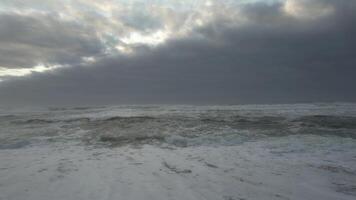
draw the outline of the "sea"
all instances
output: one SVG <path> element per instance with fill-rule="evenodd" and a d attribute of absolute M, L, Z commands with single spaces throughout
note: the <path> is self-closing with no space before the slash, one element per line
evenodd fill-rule
<path fill-rule="evenodd" d="M 309 103 L 305 104 L 244 105 L 134 105 L 71 107 L 0 107 L 0 200 L 43 199 L 215 199 L 229 200 L 240 199 L 356 199 L 356 103 Z"/>

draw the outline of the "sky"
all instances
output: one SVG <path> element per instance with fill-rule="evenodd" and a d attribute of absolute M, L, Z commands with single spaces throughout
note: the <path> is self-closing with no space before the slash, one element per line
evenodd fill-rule
<path fill-rule="evenodd" d="M 356 0 L 179 0 L 12 0 L 0 0 L 0 105 L 52 105 L 129 104 L 245 104 L 268 103 L 332 102 L 356 102 Z"/>

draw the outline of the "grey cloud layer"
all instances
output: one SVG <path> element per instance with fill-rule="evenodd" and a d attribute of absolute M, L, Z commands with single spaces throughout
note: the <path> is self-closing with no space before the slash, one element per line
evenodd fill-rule
<path fill-rule="evenodd" d="M 195 27 L 188 35 L 173 38 L 156 47 L 142 45 L 133 47 L 136 53 L 131 55 L 113 54 L 103 57 L 90 64 L 80 64 L 48 73 L 36 74 L 22 78 L 14 78 L 1 83 L 0 88 L 0 102 L 9 103 L 68 104 L 141 103 L 277 103 L 307 101 L 356 101 L 356 95 L 354 91 L 356 69 L 356 38 L 356 2 L 344 0 L 338 1 L 317 0 L 311 1 L 295 0 L 290 2 L 307 7 L 294 7 L 286 8 L 284 3 L 267 4 L 263 3 L 253 3 L 237 7 L 238 13 L 227 13 L 235 9 L 227 8 L 225 13 L 214 12 L 213 18 L 203 25 Z M 93 48 L 93 51 L 85 51 L 95 54 L 101 48 Z M 297 14 L 304 11 L 303 15 Z"/>
<path fill-rule="evenodd" d="M 8 68 L 29 68 L 41 63 L 66 64 L 79 62 L 81 57 L 96 55 L 103 51 L 103 47 L 99 40 L 96 36 L 94 32 L 78 24 L 58 20 L 56 16 L 45 14 L 38 14 L 29 16 L 13 13 L 7 13 L 3 14 L 0 14 L 0 66 Z"/>
<path fill-rule="evenodd" d="M 53 65 L 71 65 L 78 64 L 84 57 L 94 57 L 118 53 L 117 46 L 122 46 L 127 48 L 131 48 L 130 44 L 126 44 L 122 40 L 134 32 L 144 35 L 152 34 L 162 30 L 176 33 L 184 31 L 185 26 L 190 26 L 190 20 L 198 10 L 192 8 L 187 10 L 174 8 L 167 3 L 163 4 L 156 3 L 152 4 L 148 1 L 142 1 L 104 0 L 100 1 L 78 0 L 68 0 L 61 4 L 54 0 L 42 1 L 37 0 L 19 1 L 14 0 L 10 1 L 0 1 L 0 67 L 5 68 L 30 68 L 38 64 Z"/>

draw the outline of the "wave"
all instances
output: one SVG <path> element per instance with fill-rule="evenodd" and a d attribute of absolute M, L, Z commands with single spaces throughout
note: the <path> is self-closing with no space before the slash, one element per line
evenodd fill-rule
<path fill-rule="evenodd" d="M 89 122 L 88 124 L 82 126 L 81 128 L 88 130 L 94 143 L 98 141 L 106 143 L 120 145 L 128 143 L 138 143 L 163 142 L 180 146 L 187 146 L 201 144 L 210 144 L 216 142 L 233 145 L 242 141 L 249 141 L 265 137 L 274 137 L 298 134 L 331 135 L 342 137 L 356 138 L 355 118 L 347 117 L 343 116 L 339 117 L 335 116 L 305 116 L 292 120 L 283 117 L 273 116 L 249 117 L 238 116 L 228 117 L 224 119 L 212 117 L 195 118 L 185 117 L 152 117 L 143 116 L 139 117 L 114 117 L 103 120 Z"/>
<path fill-rule="evenodd" d="M 192 107 L 135 107 L 116 107 L 96 110 L 78 109 L 72 109 L 61 112 L 49 111 L 29 113 L 5 114 L 0 117 L 0 139 L 4 141 L 14 137 L 26 137 L 26 141 L 32 138 L 49 138 L 53 141 L 58 141 L 78 139 L 86 144 L 93 144 L 116 145 L 158 143 L 179 146 L 223 144 L 228 145 L 235 145 L 242 142 L 256 140 L 267 137 L 275 137 L 308 134 L 314 135 L 344 137 L 356 139 L 356 112 L 348 105 L 347 109 L 340 110 L 340 105 L 336 106 L 332 105 L 302 107 L 298 106 L 275 108 L 259 106 L 241 110 L 236 107 L 219 109 L 215 107 L 210 108 Z"/>
<path fill-rule="evenodd" d="M 313 115 L 309 116 L 304 116 L 295 120 L 295 122 L 299 122 L 303 123 L 300 125 L 304 126 L 311 127 L 317 127 L 315 126 L 321 127 L 337 129 L 356 129 L 356 117 L 346 116 L 341 116 L 321 115 Z"/>
<path fill-rule="evenodd" d="M 58 122 L 67 123 L 80 122 L 97 126 L 104 125 L 110 123 L 119 123 L 124 124 L 157 122 L 166 123 L 170 122 L 182 124 L 183 123 L 210 124 L 219 125 L 228 125 L 237 128 L 249 128 L 253 129 L 278 128 L 288 127 L 297 125 L 301 127 L 315 127 L 335 129 L 356 129 L 356 117 L 348 116 L 317 115 L 303 116 L 292 120 L 279 116 L 245 116 L 237 115 L 235 116 L 220 117 L 210 116 L 201 116 L 198 118 L 179 116 L 161 116 L 157 117 L 147 116 L 131 116 L 127 117 L 121 116 L 114 116 L 102 119 L 92 119 L 88 117 L 84 117 L 67 119 L 52 119 L 34 118 L 23 120 L 16 120 L 12 123 L 19 124 L 41 124 L 60 123 Z M 0 116 L 0 119 L 5 120 L 13 120 L 18 117 L 14 115 L 6 115 L 4 116 Z"/>
<path fill-rule="evenodd" d="M 82 107 L 49 107 L 48 110 L 51 111 L 65 111 L 72 110 L 76 111 L 87 110 L 98 109 L 105 108 L 105 106 L 84 106 Z"/>

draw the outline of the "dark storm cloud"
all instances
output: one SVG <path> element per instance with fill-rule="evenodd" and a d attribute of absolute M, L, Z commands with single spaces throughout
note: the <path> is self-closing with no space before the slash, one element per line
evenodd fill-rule
<path fill-rule="evenodd" d="M 62 64 L 71 64 L 80 62 L 81 57 L 87 57 L 99 54 L 103 51 L 103 47 L 96 36 L 95 31 L 89 29 L 77 23 L 62 21 L 55 13 L 45 14 L 38 14 L 26 15 L 10 12 L 8 13 L 0 13 L 0 67 L 13 68 L 30 68 L 41 63 Z"/>
<path fill-rule="evenodd" d="M 356 50 L 356 1 L 324 1 L 310 1 L 316 9 L 323 11 L 320 15 L 312 10 L 296 10 L 304 14 L 299 16 L 293 10 L 286 10 L 283 3 L 268 4 L 262 3 L 249 4 L 240 8 L 240 13 L 245 22 L 237 26 L 226 18 L 216 18 L 203 26 L 196 28 L 189 36 L 172 39 L 156 47 L 140 46 L 136 47 L 136 53 L 131 55 L 120 55 L 103 58 L 92 64 L 79 65 L 47 73 L 33 75 L 23 78 L 16 78 L 2 82 L 0 88 L 0 102 L 9 103 L 68 104 L 141 103 L 281 103 L 307 101 L 356 101 L 356 95 L 354 91 L 356 83 L 356 58 L 354 54 Z"/>

